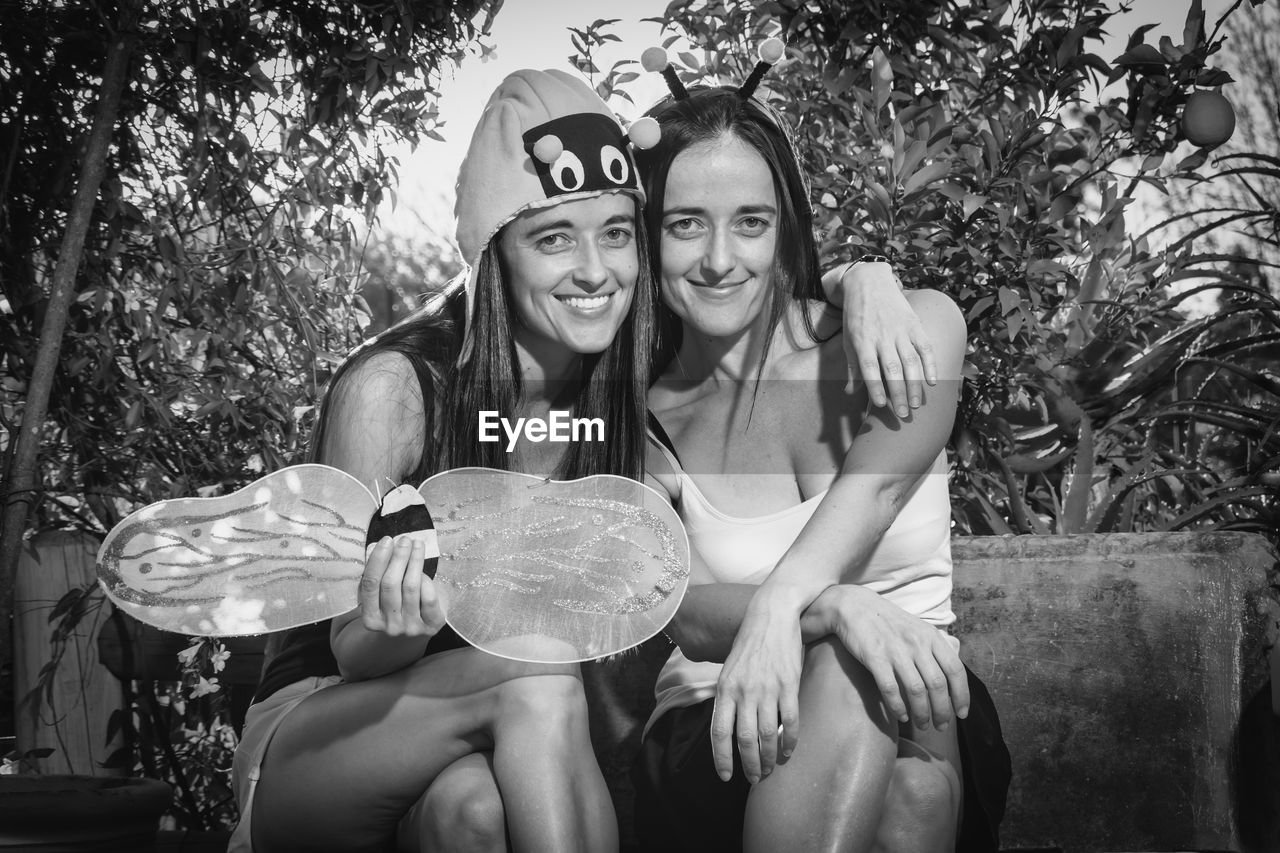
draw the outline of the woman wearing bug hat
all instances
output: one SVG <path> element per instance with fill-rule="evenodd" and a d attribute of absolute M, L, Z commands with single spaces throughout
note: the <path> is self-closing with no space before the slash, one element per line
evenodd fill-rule
<path fill-rule="evenodd" d="M 639 478 L 644 448 L 644 397 L 653 316 L 639 209 L 643 197 L 623 130 L 599 98 L 580 80 L 559 72 L 519 71 L 509 76 L 493 94 L 480 120 L 458 179 L 457 240 L 471 269 L 463 292 L 455 288 L 356 352 L 337 372 L 323 403 L 313 446 L 314 460 L 345 469 L 376 491 L 388 481 L 418 483 L 442 469 L 478 465 L 568 480 L 602 472 Z M 235 759 L 234 778 L 242 815 L 231 850 L 383 850 L 507 849 L 606 851 L 617 847 L 615 814 L 589 741 L 585 702 L 577 666 L 511 662 L 470 648 L 445 625 L 420 543 L 385 538 L 372 549 L 360 585 L 358 609 L 322 624 L 291 632 L 262 679 Z M 496 411 L 504 417 L 545 417 L 552 408 L 604 420 L 605 440 L 579 443 L 519 442 L 510 454 L 503 444 L 478 441 L 478 411 Z M 489 793 L 496 782 L 501 798 L 467 796 L 476 784 Z"/>

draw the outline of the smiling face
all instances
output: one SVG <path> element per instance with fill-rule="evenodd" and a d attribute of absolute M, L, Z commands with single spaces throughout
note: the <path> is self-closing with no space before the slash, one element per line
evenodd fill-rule
<path fill-rule="evenodd" d="M 517 346 L 536 358 L 554 359 L 565 354 L 599 353 L 608 347 L 626 318 L 639 274 L 636 237 L 636 203 L 630 194 L 607 193 L 524 212 L 502 230 L 496 246 L 509 292 L 511 308 L 519 323 L 515 333 Z"/>
<path fill-rule="evenodd" d="M 778 239 L 778 204 L 772 174 L 763 156 L 735 136 L 727 135 L 688 147 L 673 160 L 667 178 L 663 203 L 660 249 L 662 294 L 667 305 L 689 326 L 700 333 L 714 337 L 735 336 L 758 322 L 766 322 L 773 280 L 773 269 Z"/>

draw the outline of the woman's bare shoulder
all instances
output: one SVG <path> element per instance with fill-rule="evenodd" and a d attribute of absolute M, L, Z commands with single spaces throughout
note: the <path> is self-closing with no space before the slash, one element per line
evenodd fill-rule
<path fill-rule="evenodd" d="M 427 433 L 423 392 L 410 360 L 399 352 L 382 351 L 365 356 L 345 371 L 333 389 L 325 414 L 326 422 L 321 457 L 324 462 L 351 472 L 369 484 L 380 478 L 390 478 L 398 482 L 415 468 L 422 454 Z"/>
<path fill-rule="evenodd" d="M 405 417 L 422 417 L 424 409 L 423 391 L 416 372 L 408 357 L 399 352 L 383 350 L 366 355 L 351 366 L 334 387 L 335 407 L 352 407 L 359 411 L 376 412 L 380 415 L 393 414 L 402 411 Z"/>

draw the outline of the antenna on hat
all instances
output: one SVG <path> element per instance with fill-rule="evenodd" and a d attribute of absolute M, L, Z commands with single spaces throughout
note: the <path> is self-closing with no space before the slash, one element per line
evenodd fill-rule
<path fill-rule="evenodd" d="M 638 119 L 629 126 L 627 133 L 633 147 L 639 150 L 647 150 L 657 145 L 661 137 L 661 129 L 659 123 L 651 117 L 646 116 Z"/>
<path fill-rule="evenodd" d="M 785 52 L 785 46 L 781 39 L 773 36 L 761 43 L 757 51 L 758 61 L 748 78 L 738 90 L 739 97 L 745 100 L 753 95 L 766 72 L 781 59 Z"/>
<path fill-rule="evenodd" d="M 684 100 L 689 97 L 688 93 L 671 64 L 666 50 L 659 46 L 654 46 L 645 50 L 641 56 L 641 64 L 643 69 L 650 72 L 661 72 L 673 97 L 677 100 Z"/>

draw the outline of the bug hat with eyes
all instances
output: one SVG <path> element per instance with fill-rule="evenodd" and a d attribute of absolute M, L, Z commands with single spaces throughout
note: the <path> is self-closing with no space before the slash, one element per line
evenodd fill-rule
<path fill-rule="evenodd" d="M 520 70 L 509 75 L 494 92 L 484 110 L 459 173 L 456 190 L 456 239 L 465 262 L 475 271 L 481 255 L 498 230 L 523 211 L 607 192 L 628 192 L 643 201 L 644 195 L 628 143 L 644 149 L 657 143 L 659 132 L 655 121 L 642 119 L 625 132 L 607 106 L 586 83 L 562 71 Z M 474 275 L 468 281 L 468 299 L 473 295 Z"/>

